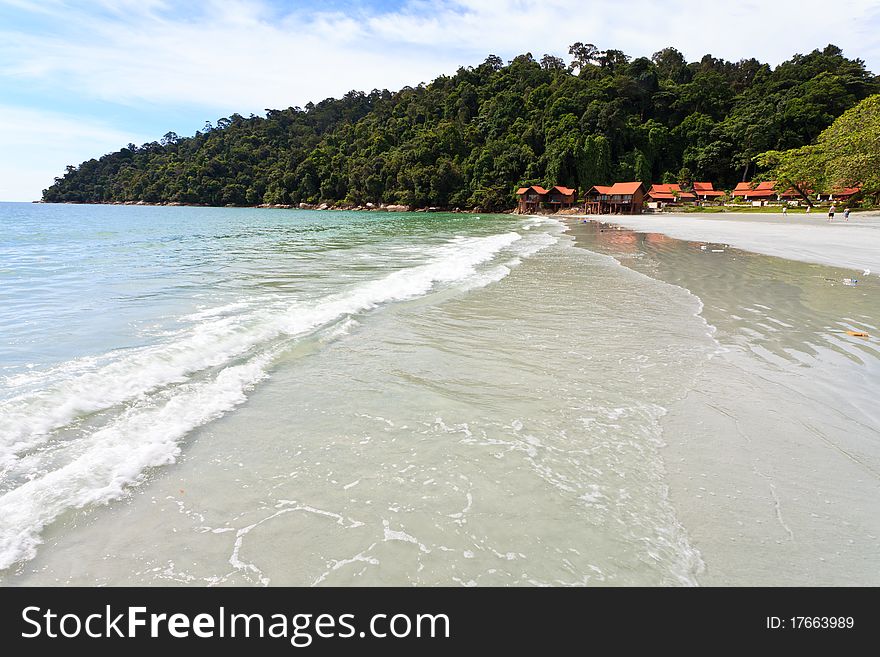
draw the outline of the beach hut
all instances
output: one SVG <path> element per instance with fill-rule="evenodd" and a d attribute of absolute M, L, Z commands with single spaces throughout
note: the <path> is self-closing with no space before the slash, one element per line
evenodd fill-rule
<path fill-rule="evenodd" d="M 790 187 L 779 195 L 782 200 L 790 204 L 795 202 L 799 202 L 804 200 L 803 196 L 793 187 Z M 801 186 L 804 192 L 808 197 L 814 195 L 814 190 L 810 188 L 805 188 Z"/>
<path fill-rule="evenodd" d="M 518 213 L 523 214 L 528 214 L 538 212 L 548 196 L 548 190 L 536 185 L 519 188 L 516 193 L 518 197 Z"/>
<path fill-rule="evenodd" d="M 713 201 L 724 195 L 724 192 L 719 190 L 714 190 L 713 183 L 709 182 L 693 182 L 693 190 L 695 195 L 699 200 L 706 201 Z"/>
<path fill-rule="evenodd" d="M 577 201 L 577 190 L 558 185 L 551 188 L 547 193 L 547 198 L 546 202 L 554 212 L 556 211 L 574 206 Z"/>
<path fill-rule="evenodd" d="M 834 190 L 828 194 L 822 194 L 818 195 L 818 199 L 821 200 L 844 202 L 848 200 L 853 196 L 861 191 L 860 185 L 855 187 L 841 188 Z"/>
<path fill-rule="evenodd" d="M 646 201 L 650 203 L 658 203 L 657 207 L 661 207 L 666 204 L 689 203 L 694 203 L 696 200 L 696 195 L 690 192 L 683 191 L 678 183 L 673 184 L 653 184 L 646 195 Z"/>
<path fill-rule="evenodd" d="M 610 186 L 594 186 L 586 193 L 585 208 L 586 212 L 592 214 L 637 214 L 642 212 L 646 192 L 644 185 L 640 182 L 617 182 Z"/>
<path fill-rule="evenodd" d="M 753 183 L 745 182 L 738 183 L 732 194 L 733 197 L 741 196 L 744 200 L 751 201 L 756 204 L 763 204 L 770 201 L 775 201 L 779 200 L 779 195 L 775 190 L 776 181 L 762 181 L 755 186 Z"/>

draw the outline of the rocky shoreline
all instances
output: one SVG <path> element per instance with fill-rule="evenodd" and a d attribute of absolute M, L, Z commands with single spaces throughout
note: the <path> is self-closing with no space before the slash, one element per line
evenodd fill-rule
<path fill-rule="evenodd" d="M 237 205 L 213 206 L 202 204 L 175 202 L 149 202 L 141 200 L 137 201 L 92 201 L 88 202 L 72 201 L 65 201 L 58 204 L 86 204 L 109 205 L 161 206 L 202 207 L 233 207 L 279 209 L 296 209 L 340 211 L 374 211 L 397 212 L 439 212 L 462 213 L 488 213 L 488 211 L 481 208 L 454 208 L 450 209 L 431 206 L 423 208 L 400 204 L 368 203 L 362 205 L 346 204 L 336 204 L 332 205 L 327 203 L 314 204 L 310 203 L 288 204 L 264 204 L 241 206 Z M 45 203 L 50 204 L 55 202 L 36 200 L 31 203 Z M 516 210 L 505 210 L 500 213 L 512 213 Z"/>

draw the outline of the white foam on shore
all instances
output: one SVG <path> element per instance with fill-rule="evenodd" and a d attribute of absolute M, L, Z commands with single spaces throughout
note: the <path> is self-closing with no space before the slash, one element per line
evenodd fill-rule
<path fill-rule="evenodd" d="M 177 334 L 176 339 L 145 348 L 128 350 L 95 360 L 92 371 L 82 372 L 82 363 L 70 367 L 71 377 L 0 403 L 0 472 L 6 480 L 7 490 L 0 497 L 0 571 L 35 555 L 42 530 L 66 511 L 113 500 L 124 494 L 127 487 L 142 480 L 147 469 L 173 462 L 180 451 L 180 440 L 191 430 L 221 416 L 246 400 L 247 391 L 267 375 L 268 368 L 291 341 L 322 327 L 332 327 L 326 339 L 333 340 L 357 325 L 350 316 L 388 303 L 419 297 L 442 285 L 474 283 L 465 287 L 484 285 L 503 277 L 509 269 L 490 268 L 488 274 L 480 267 L 523 238 L 519 233 L 513 232 L 483 237 L 458 237 L 443 245 L 426 249 L 427 261 L 331 295 L 309 305 L 274 305 L 244 315 L 216 317 L 212 312 L 200 314 L 209 320 Z M 58 432 L 76 425 L 86 414 L 105 412 L 101 425 L 59 440 Z"/>

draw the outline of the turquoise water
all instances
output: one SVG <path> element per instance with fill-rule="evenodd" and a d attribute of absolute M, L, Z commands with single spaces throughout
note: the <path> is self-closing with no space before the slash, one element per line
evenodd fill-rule
<path fill-rule="evenodd" d="M 623 267 L 613 258 L 575 247 L 560 221 L 527 217 L 164 207 L 1 204 L 0 209 L 0 575 L 6 583 L 259 585 L 264 584 L 694 584 L 703 565 L 667 497 L 660 422 L 717 348 L 696 296 Z"/>

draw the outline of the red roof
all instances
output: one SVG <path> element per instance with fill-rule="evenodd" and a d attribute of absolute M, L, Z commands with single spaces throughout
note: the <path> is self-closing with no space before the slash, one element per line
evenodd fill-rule
<path fill-rule="evenodd" d="M 597 185 L 591 188 L 586 194 L 588 195 L 595 190 L 596 193 L 603 195 L 633 195 L 638 189 L 644 187 L 641 182 L 617 182 L 610 186 Z"/>
<path fill-rule="evenodd" d="M 780 195 L 785 198 L 800 198 L 801 196 L 799 192 L 797 192 L 792 186 Z M 813 194 L 814 190 L 810 188 L 807 188 L 803 191 L 808 195 Z"/>
<path fill-rule="evenodd" d="M 570 196 L 575 194 L 577 190 L 557 185 L 553 187 L 550 191 L 556 190 L 563 194 L 563 195 Z"/>
<path fill-rule="evenodd" d="M 761 181 L 758 185 L 753 187 L 751 183 L 747 182 L 739 182 L 734 190 L 734 195 L 740 195 L 749 197 L 764 198 L 776 194 L 775 187 L 777 181 Z"/>
<path fill-rule="evenodd" d="M 647 194 L 650 198 L 657 200 L 667 200 L 671 201 L 676 199 L 675 195 L 670 192 L 656 191 L 652 191 Z"/>
<path fill-rule="evenodd" d="M 655 192 L 663 193 L 667 193 L 676 192 L 681 193 L 681 189 L 679 184 L 676 183 L 672 184 L 653 184 L 648 194 L 652 194 Z"/>
<path fill-rule="evenodd" d="M 521 195 L 526 193 L 530 189 L 534 190 L 540 195 L 545 195 L 549 192 L 542 187 L 535 185 L 531 185 L 533 186 L 519 188 L 516 193 L 517 195 Z"/>
<path fill-rule="evenodd" d="M 610 188 L 610 194 L 633 195 L 639 188 L 643 186 L 641 182 L 615 182 Z"/>
<path fill-rule="evenodd" d="M 861 187 L 849 187 L 842 190 L 832 192 L 833 195 L 839 197 L 846 197 L 851 196 L 861 191 Z"/>
<path fill-rule="evenodd" d="M 694 182 L 693 184 L 694 192 L 699 196 L 715 197 L 724 195 L 724 191 L 714 190 L 712 182 Z"/>

